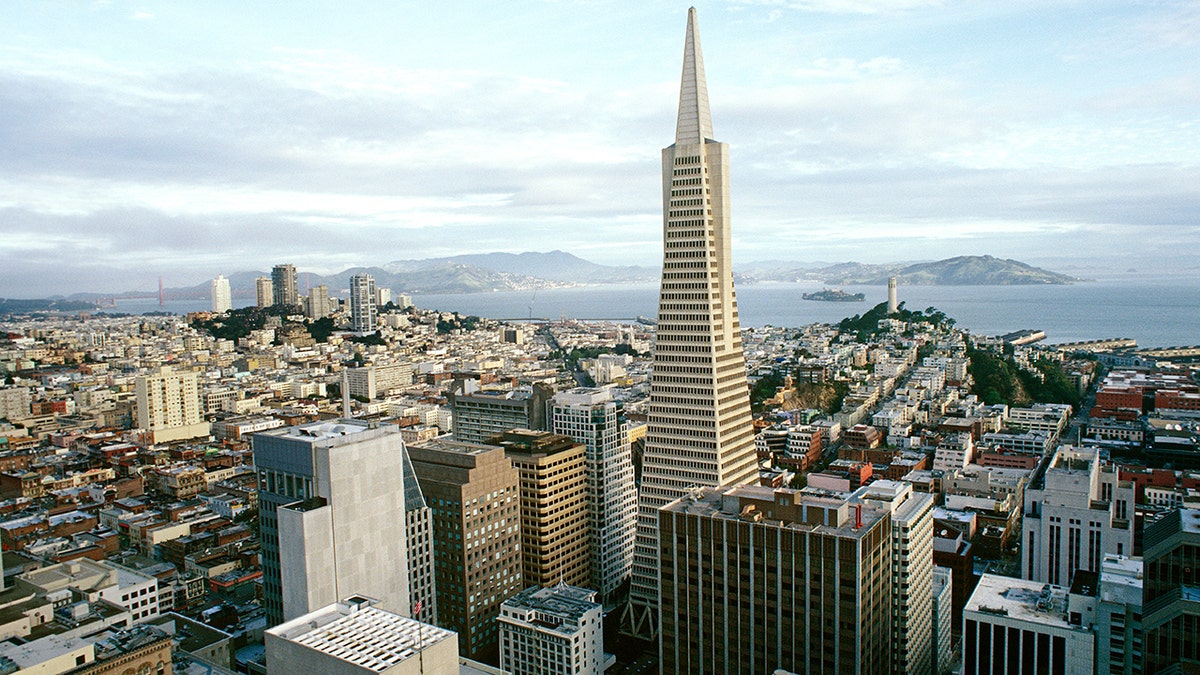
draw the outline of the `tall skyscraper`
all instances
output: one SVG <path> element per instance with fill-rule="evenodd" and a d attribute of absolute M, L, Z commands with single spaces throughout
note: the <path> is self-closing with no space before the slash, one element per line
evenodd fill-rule
<path fill-rule="evenodd" d="M 569 436 L 584 445 L 591 516 L 590 523 L 593 550 L 591 561 L 593 583 L 602 601 L 608 604 L 631 575 L 637 510 L 637 496 L 630 443 L 623 423 L 617 417 L 617 407 L 608 389 L 576 388 L 554 395 L 549 414 L 551 431 Z"/>
<path fill-rule="evenodd" d="M 220 275 L 211 281 L 211 291 L 212 311 L 219 313 L 227 312 L 232 309 L 231 294 L 231 290 L 229 280 Z"/>
<path fill-rule="evenodd" d="M 138 426 L 152 434 L 152 442 L 157 443 L 207 436 L 210 432 L 210 424 L 202 419 L 203 408 L 200 397 L 197 376 L 194 372 L 175 371 L 170 366 L 162 366 L 157 372 L 137 377 L 135 384 Z"/>
<path fill-rule="evenodd" d="M 655 634 L 658 569 L 657 510 L 695 486 L 735 485 L 757 481 L 758 470 L 738 312 L 734 290 L 731 257 L 728 145 L 712 140 L 713 134 L 695 8 L 688 12 L 676 141 L 662 151 L 664 256 L 639 511 L 630 607 L 625 622 L 628 631 L 648 637 Z"/>
<path fill-rule="evenodd" d="M 274 302 L 273 286 L 272 279 L 264 276 L 255 278 L 256 302 L 257 307 L 262 308 L 271 306 Z"/>
<path fill-rule="evenodd" d="M 498 661 L 498 618 L 502 602 L 522 590 L 519 474 L 500 447 L 435 439 L 410 448 L 412 462 L 422 490 L 433 512 L 433 534 L 439 623 L 461 635 L 459 646 L 462 656 L 494 663 Z"/>
<path fill-rule="evenodd" d="M 366 422 L 345 419 L 312 423 L 262 432 L 253 437 L 254 463 L 259 475 L 259 497 L 265 608 L 271 624 L 292 619 L 357 593 L 378 599 L 380 608 L 407 615 L 411 607 L 407 538 L 396 530 L 406 522 L 405 448 L 399 428 L 390 425 L 374 428 Z"/>
<path fill-rule="evenodd" d="M 299 304 L 297 271 L 293 264 L 281 264 L 275 266 L 272 271 L 273 304 L 277 305 L 294 306 Z"/>
<path fill-rule="evenodd" d="M 1169 512 L 1146 527 L 1143 539 L 1144 573 L 1144 612 L 1141 617 L 1144 631 L 1145 673 L 1200 672 L 1200 602 L 1197 598 L 1200 585 L 1200 514 L 1198 509 L 1180 508 Z M 1132 650 L 1132 645 L 1124 647 Z"/>
<path fill-rule="evenodd" d="M 376 324 L 377 308 L 375 304 L 375 288 L 373 276 L 368 274 L 355 274 L 350 279 L 350 306 L 352 330 L 357 333 L 370 333 L 376 331 Z"/>

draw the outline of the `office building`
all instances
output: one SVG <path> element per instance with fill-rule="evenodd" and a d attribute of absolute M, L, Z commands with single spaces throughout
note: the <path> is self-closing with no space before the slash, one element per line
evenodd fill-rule
<path fill-rule="evenodd" d="M 269 629 L 264 633 L 267 671 L 271 675 L 459 675 L 458 637 L 454 632 L 381 609 L 371 597 L 352 596 L 319 608 Z"/>
<path fill-rule="evenodd" d="M 1095 598 L 1072 593 L 1060 586 L 984 573 L 965 608 L 962 644 L 963 659 L 961 672 L 965 675 L 1019 675 L 1025 673 L 1040 673 L 1070 675 L 1092 675 L 1095 664 L 1095 636 L 1084 618 L 1095 606 Z"/>
<path fill-rule="evenodd" d="M 519 473 L 500 447 L 459 442 L 446 439 L 435 439 L 410 448 L 410 456 L 423 493 L 432 510 L 438 611 L 440 624 L 456 631 L 460 637 L 459 652 L 464 656 L 495 664 L 498 660 L 498 628 L 496 620 L 502 602 L 523 589 L 521 551 Z"/>
<path fill-rule="evenodd" d="M 1143 560 L 1107 554 L 1102 562 L 1099 578 L 1099 591 L 1095 625 L 1097 640 L 1097 675 L 1140 675 L 1144 672 L 1143 657 L 1145 653 L 1143 618 Z"/>
<path fill-rule="evenodd" d="M 583 446 L 567 436 L 516 428 L 492 440 L 504 449 L 505 454 L 520 474 L 520 508 L 522 571 L 525 586 L 536 585 L 544 587 L 563 583 L 576 586 L 591 586 L 591 550 L 590 513 Z"/>
<path fill-rule="evenodd" d="M 632 570 L 634 540 L 636 529 L 637 497 L 631 448 L 625 423 L 618 418 L 617 407 L 608 389 L 577 388 L 556 394 L 551 401 L 549 417 L 551 431 L 569 436 L 577 442 L 584 444 L 592 539 L 591 571 L 593 584 L 603 603 L 612 603 L 628 581 Z"/>
<path fill-rule="evenodd" d="M 893 672 L 891 513 L 866 503 L 851 504 L 845 499 L 811 496 L 796 490 L 745 485 L 736 487 L 698 488 L 660 510 L 661 630 L 660 652 L 662 673 L 771 673 L 777 668 L 795 673 L 826 672 L 871 674 Z"/>
<path fill-rule="evenodd" d="M 1026 488 L 1021 550 L 1023 578 L 1059 585 L 1069 584 L 1074 572 L 1080 569 L 1099 573 L 1102 557 L 1108 553 L 1127 556 L 1133 554 L 1135 487 L 1131 481 L 1120 480 L 1116 468 L 1102 463 L 1099 449 L 1062 446 L 1036 469 Z"/>
<path fill-rule="evenodd" d="M 271 306 L 274 302 L 274 295 L 272 279 L 264 276 L 255 278 L 256 302 L 257 307 L 262 308 Z"/>
<path fill-rule="evenodd" d="M 500 668 L 514 675 L 602 675 L 606 662 L 603 650 L 602 606 L 597 602 L 595 591 L 566 585 L 557 585 L 549 588 L 532 587 L 503 602 L 499 616 L 500 634 Z"/>
<path fill-rule="evenodd" d="M 332 309 L 327 285 L 321 284 L 311 289 L 307 301 L 306 313 L 309 318 L 316 320 L 327 317 L 331 314 Z"/>
<path fill-rule="evenodd" d="M 538 383 L 529 388 L 510 390 L 483 390 L 468 394 L 455 394 L 451 400 L 453 415 L 453 433 L 456 440 L 469 443 L 486 443 L 492 438 L 514 428 L 537 430 L 547 430 L 546 407 L 554 392 L 549 385 Z"/>
<path fill-rule="evenodd" d="M 399 427 L 378 427 L 356 420 L 333 420 L 271 430 L 254 435 L 252 443 L 258 476 L 264 603 L 270 623 L 284 622 L 359 592 L 378 599 L 380 608 L 406 615 L 410 612 L 407 537 L 396 529 L 406 521 L 405 449 Z"/>
<path fill-rule="evenodd" d="M 223 313 L 232 309 L 232 302 L 231 289 L 229 280 L 220 275 L 211 281 L 211 295 L 212 311 L 218 313 Z"/>
<path fill-rule="evenodd" d="M 1144 576 L 1144 601 L 1143 622 L 1145 637 L 1145 673 L 1154 673 L 1175 666 L 1182 666 L 1182 670 L 1167 670 L 1167 672 L 1200 672 L 1200 590 L 1200 529 L 1200 509 L 1174 509 L 1145 528 L 1143 544 Z"/>
<path fill-rule="evenodd" d="M 410 604 L 413 610 L 413 616 L 426 623 L 438 624 L 434 539 L 433 541 L 433 512 L 423 494 L 409 455 L 406 449 L 403 457 L 405 524 L 406 545 L 407 549 Z"/>
<path fill-rule="evenodd" d="M 853 499 L 887 511 L 891 514 L 892 584 L 892 644 L 895 674 L 927 674 L 932 672 L 933 567 L 934 495 L 914 491 L 911 484 L 892 480 L 878 480 L 854 492 Z"/>
<path fill-rule="evenodd" d="M 933 672 L 939 675 L 950 672 L 954 668 L 953 613 L 952 577 L 950 568 L 934 566 L 932 574 L 932 617 L 931 648 Z"/>
<path fill-rule="evenodd" d="M 375 304 L 375 289 L 373 276 L 368 274 L 356 274 L 350 277 L 350 293 L 349 300 L 352 331 L 360 334 L 373 333 L 377 328 L 377 308 Z"/>
<path fill-rule="evenodd" d="M 274 266 L 271 277 L 273 304 L 291 307 L 299 304 L 297 268 L 290 264 L 281 264 Z"/>
<path fill-rule="evenodd" d="M 210 424 L 202 419 L 202 406 L 197 378 L 194 372 L 176 371 L 168 366 L 163 366 L 153 373 L 138 376 L 135 382 L 138 427 L 149 433 L 154 444 L 209 436 Z"/>
<path fill-rule="evenodd" d="M 384 397 L 395 390 L 404 389 L 412 384 L 412 366 L 409 362 L 368 366 L 347 369 L 346 376 L 348 389 L 351 396 L 360 396 L 370 400 Z"/>
<path fill-rule="evenodd" d="M 729 146 L 714 140 L 695 8 L 688 12 L 679 108 L 675 142 L 662 151 L 664 256 L 639 507 L 630 607 L 625 625 L 634 635 L 655 635 L 658 545 L 658 509 L 695 486 L 729 485 L 758 482 L 758 470 L 731 260 Z"/>

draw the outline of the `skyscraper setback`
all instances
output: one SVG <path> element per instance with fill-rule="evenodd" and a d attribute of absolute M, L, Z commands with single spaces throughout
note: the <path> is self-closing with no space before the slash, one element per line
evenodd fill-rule
<path fill-rule="evenodd" d="M 658 508 L 682 496 L 690 487 L 743 484 L 756 481 L 758 472 L 741 335 L 732 275 L 729 186 L 729 146 L 714 140 L 695 9 L 688 12 L 676 137 L 674 143 L 662 151 L 664 255 L 643 474 L 640 497 L 631 602 L 625 627 L 637 635 L 655 635 L 658 600 Z"/>

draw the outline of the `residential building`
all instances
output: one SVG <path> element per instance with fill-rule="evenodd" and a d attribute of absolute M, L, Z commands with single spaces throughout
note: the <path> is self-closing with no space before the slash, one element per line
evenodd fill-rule
<path fill-rule="evenodd" d="M 1095 636 L 1083 619 L 1090 599 L 1093 612 L 1095 599 L 1072 594 L 1060 586 L 984 573 L 964 610 L 962 671 L 964 675 L 1042 673 L 1069 675 L 1092 675 L 1095 671 Z"/>
<path fill-rule="evenodd" d="M 274 292 L 273 283 L 271 277 L 264 276 L 255 278 L 256 302 L 257 307 L 262 308 L 268 307 L 274 304 Z"/>
<path fill-rule="evenodd" d="M 592 550 L 590 558 L 592 582 L 603 602 L 612 602 L 628 581 L 632 570 L 633 550 L 636 529 L 637 497 L 631 449 L 625 424 L 618 417 L 617 406 L 608 389 L 578 388 L 556 394 L 551 402 L 549 416 L 550 430 L 557 434 L 564 434 L 584 445 Z"/>
<path fill-rule="evenodd" d="M 231 290 L 229 280 L 220 275 L 211 281 L 211 301 L 212 311 L 218 313 L 228 312 L 232 308 L 232 301 Z"/>
<path fill-rule="evenodd" d="M 892 673 L 895 653 L 892 643 L 892 519 L 888 510 L 839 498 L 817 497 L 795 490 L 745 485 L 736 487 L 698 488 L 660 510 L 661 629 L 660 654 L 662 672 L 768 673 L 778 669 L 794 672 Z"/>
<path fill-rule="evenodd" d="M 657 633 L 658 568 L 658 509 L 698 486 L 734 485 L 758 482 L 758 469 L 741 332 L 734 287 L 731 256 L 729 146 L 714 140 L 695 8 L 688 13 L 675 143 L 662 150 L 662 176 L 664 257 L 650 392 L 648 429 L 645 442 L 631 596 L 625 627 L 635 635 L 652 636 Z"/>
<path fill-rule="evenodd" d="M 593 590 L 566 585 L 558 585 L 550 587 L 531 587 L 504 601 L 498 620 L 500 625 L 500 668 L 514 675 L 601 675 L 606 667 L 603 646 L 603 610 Z"/>
<path fill-rule="evenodd" d="M 372 275 L 363 273 L 352 275 L 350 279 L 350 293 L 349 300 L 351 319 L 351 329 L 355 332 L 360 334 L 373 333 L 377 328 L 377 307 L 375 303 L 375 283 Z"/>
<path fill-rule="evenodd" d="M 520 510 L 522 569 L 524 584 L 547 587 L 557 584 L 591 586 L 591 547 L 590 514 L 583 446 L 567 436 L 521 429 L 506 432 L 492 441 L 504 449 L 506 456 L 520 473 Z"/>
<path fill-rule="evenodd" d="M 264 604 L 271 623 L 284 622 L 358 592 L 377 598 L 382 609 L 408 615 L 410 608 L 407 538 L 396 534 L 406 519 L 405 449 L 399 428 L 391 426 L 374 427 L 366 422 L 345 419 L 305 424 L 254 434 L 252 444 L 259 478 Z"/>
<path fill-rule="evenodd" d="M 307 301 L 306 313 L 308 317 L 314 320 L 318 320 L 329 316 L 332 310 L 331 306 L 329 293 L 327 285 L 321 284 L 310 289 Z"/>
<path fill-rule="evenodd" d="M 350 396 L 360 396 L 370 400 L 384 397 L 393 391 L 407 387 L 412 384 L 412 366 L 409 362 L 382 365 L 373 365 L 346 369 L 347 383 Z"/>
<path fill-rule="evenodd" d="M 293 264 L 280 264 L 273 267 L 271 276 L 273 304 L 291 307 L 299 304 L 297 271 Z"/>
<path fill-rule="evenodd" d="M 1134 549 L 1133 509 L 1135 502 L 1135 485 L 1130 481 L 1120 479 L 1116 468 L 1102 464 L 1099 449 L 1062 446 L 1036 470 L 1026 488 L 1021 548 L 1023 578 L 1059 585 L 1069 583 L 1074 572 L 1081 569 L 1098 573 L 1104 554 L 1131 555 Z"/>
<path fill-rule="evenodd" d="M 138 376 L 135 382 L 138 427 L 150 433 L 154 443 L 159 443 L 208 436 L 210 432 L 210 424 L 202 420 L 202 409 L 197 377 L 194 372 L 176 371 L 169 366 L 162 366 L 154 373 Z"/>
<path fill-rule="evenodd" d="M 496 620 L 502 602 L 524 588 L 522 575 L 520 517 L 520 475 L 501 447 L 459 442 L 440 438 L 410 448 L 410 456 L 423 493 L 432 510 L 438 613 L 440 624 L 454 630 L 461 636 L 459 647 L 462 656 L 493 663 L 498 661 L 498 628 Z"/>

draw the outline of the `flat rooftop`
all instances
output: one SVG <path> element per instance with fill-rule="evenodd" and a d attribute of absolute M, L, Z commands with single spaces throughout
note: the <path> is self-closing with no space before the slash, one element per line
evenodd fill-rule
<path fill-rule="evenodd" d="M 963 611 L 982 614 L 1005 616 L 1011 619 L 1070 630 L 1087 631 L 1083 627 L 1070 624 L 1066 618 L 1067 588 L 1033 581 L 990 574 L 983 574 Z"/>

